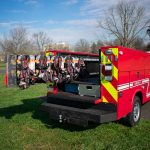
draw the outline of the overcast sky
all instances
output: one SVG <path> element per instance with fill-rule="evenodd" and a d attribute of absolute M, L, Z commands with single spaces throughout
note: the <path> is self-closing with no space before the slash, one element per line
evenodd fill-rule
<path fill-rule="evenodd" d="M 76 42 L 79 38 L 84 38 L 90 41 L 94 41 L 99 39 L 103 37 L 103 33 L 97 26 L 97 20 L 102 20 L 108 8 L 113 6 L 120 0 L 0 0 L 0 31 L 1 37 L 5 33 L 7 33 L 10 29 L 15 27 L 20 24 L 24 25 L 28 30 L 30 34 L 35 32 L 42 31 L 46 32 L 52 39 L 56 41 L 60 41 L 72 43 Z M 139 5 L 143 5 L 146 9 L 146 14 L 149 18 L 150 14 L 150 0 L 135 0 Z"/>

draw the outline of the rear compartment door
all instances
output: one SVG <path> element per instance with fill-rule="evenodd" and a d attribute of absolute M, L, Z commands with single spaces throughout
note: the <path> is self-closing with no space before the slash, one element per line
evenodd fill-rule
<path fill-rule="evenodd" d="M 101 67 L 101 85 L 101 96 L 102 102 L 109 103 L 117 104 L 118 100 L 118 93 L 117 89 L 118 79 L 118 48 L 117 48 L 106 47 L 102 48 L 100 53 Z"/>

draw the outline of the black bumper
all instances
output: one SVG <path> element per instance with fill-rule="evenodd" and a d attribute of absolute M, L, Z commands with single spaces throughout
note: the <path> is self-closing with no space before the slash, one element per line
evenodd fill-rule
<path fill-rule="evenodd" d="M 101 103 L 92 107 L 92 108 L 83 109 L 81 108 L 77 108 L 66 106 L 65 106 L 46 102 L 42 104 L 41 109 L 44 111 L 48 112 L 51 119 L 59 121 L 60 123 L 64 122 L 77 125 L 84 126 L 89 126 L 87 125 L 91 122 L 96 123 L 102 123 L 116 120 L 116 109 L 111 104 L 107 104 Z"/>

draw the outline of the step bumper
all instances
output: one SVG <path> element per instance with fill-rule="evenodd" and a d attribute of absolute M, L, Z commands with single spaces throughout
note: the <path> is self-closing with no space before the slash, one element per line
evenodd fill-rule
<path fill-rule="evenodd" d="M 117 117 L 116 114 L 116 112 L 110 112 L 102 110 L 94 109 L 96 108 L 83 109 L 71 107 L 65 106 L 54 104 L 48 103 L 46 102 L 41 105 L 41 110 L 49 113 L 50 119 L 56 120 L 60 122 L 60 123 L 64 122 L 77 125 L 86 127 L 87 125 L 88 127 L 89 122 L 98 123 L 98 124 L 101 123 L 113 121 L 115 121 Z"/>

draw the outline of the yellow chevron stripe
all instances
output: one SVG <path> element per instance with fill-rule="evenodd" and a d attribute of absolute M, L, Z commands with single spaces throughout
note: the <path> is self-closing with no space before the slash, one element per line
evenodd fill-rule
<path fill-rule="evenodd" d="M 102 80 L 101 82 L 102 84 L 110 94 L 115 100 L 116 102 L 118 99 L 118 92 L 115 88 L 110 82 L 104 81 Z"/>
<path fill-rule="evenodd" d="M 117 89 L 113 86 L 111 82 L 106 81 L 102 79 L 101 82 L 101 83 L 110 94 L 117 103 L 118 100 L 118 93 Z M 113 73 L 112 71 L 113 76 L 117 81 L 118 79 L 118 68 L 113 65 L 113 62 L 109 61 L 111 60 L 109 58 L 108 61 L 106 56 L 102 51 L 101 54 L 101 59 L 103 59 L 102 62 L 102 64 L 105 64 L 103 65 L 107 64 L 112 63 L 112 64 L 113 66 Z M 118 57 L 118 48 L 111 48 L 112 51 L 114 55 Z M 105 102 L 109 102 L 103 94 L 102 99 L 102 101 Z"/>
<path fill-rule="evenodd" d="M 113 64 L 113 67 L 114 71 L 113 69 L 113 75 L 116 80 L 118 80 L 118 70 Z"/>
<path fill-rule="evenodd" d="M 107 103 L 108 103 L 108 101 L 103 95 L 102 97 L 102 102 Z"/>
<path fill-rule="evenodd" d="M 111 48 L 114 55 L 118 56 L 118 48 Z"/>
<path fill-rule="evenodd" d="M 113 71 L 113 75 L 117 81 L 118 79 L 118 69 L 113 65 L 114 70 Z M 112 51 L 114 55 L 118 57 L 118 48 L 112 48 Z"/>
<path fill-rule="evenodd" d="M 103 58 L 103 63 L 102 61 L 103 64 L 110 63 L 110 62 L 109 58 L 107 63 L 106 61 L 106 57 L 102 51 L 101 54 L 101 58 Z"/>

